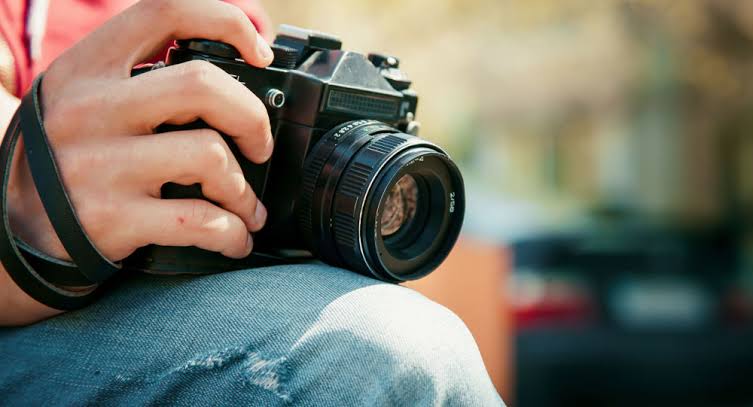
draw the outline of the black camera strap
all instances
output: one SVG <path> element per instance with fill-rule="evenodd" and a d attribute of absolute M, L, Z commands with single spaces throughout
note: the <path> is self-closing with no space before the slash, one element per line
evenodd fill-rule
<path fill-rule="evenodd" d="M 93 283 L 83 276 L 75 263 L 58 259 L 48 255 L 38 250 L 19 238 L 15 236 L 15 242 L 24 258 L 37 272 L 43 279 L 52 284 L 59 287 L 84 287 L 93 285 Z"/>
<path fill-rule="evenodd" d="M 45 279 L 42 275 L 54 275 L 61 271 L 71 272 L 75 268 L 75 264 L 61 261 L 56 259 L 53 263 L 48 261 L 49 256 L 35 257 L 37 251 L 26 244 L 19 244 L 12 234 L 8 214 L 7 190 L 11 172 L 13 155 L 20 136 L 19 111 L 13 117 L 0 147 L 0 212 L 2 216 L 0 223 L 0 259 L 7 273 L 22 290 L 36 300 L 50 307 L 63 310 L 69 310 L 83 307 L 95 299 L 101 291 L 94 287 L 88 287 L 75 290 L 71 290 L 59 287 Z M 34 258 L 35 266 L 30 265 L 29 258 Z"/>
<path fill-rule="evenodd" d="M 43 74 L 35 79 L 31 90 L 24 98 L 20 107 L 20 123 L 26 155 L 34 182 L 50 222 L 64 247 L 78 267 L 81 274 L 92 283 L 101 283 L 116 273 L 121 269 L 100 253 L 86 234 L 78 219 L 70 199 L 65 189 L 51 148 L 44 128 L 40 97 Z"/>
<path fill-rule="evenodd" d="M 93 244 L 82 228 L 63 185 L 43 124 L 40 98 L 42 74 L 34 82 L 31 90 L 23 99 L 9 126 L 0 148 L 0 211 L 2 218 L 0 225 L 0 260 L 11 277 L 25 292 L 40 302 L 57 309 L 77 309 L 89 303 L 100 293 L 99 284 L 118 272 L 121 268 L 103 256 Z M 12 158 L 22 132 L 25 151 L 36 188 L 52 225 L 63 245 L 75 263 L 59 260 L 40 252 L 12 235 L 7 209 L 7 191 L 12 165 Z"/>

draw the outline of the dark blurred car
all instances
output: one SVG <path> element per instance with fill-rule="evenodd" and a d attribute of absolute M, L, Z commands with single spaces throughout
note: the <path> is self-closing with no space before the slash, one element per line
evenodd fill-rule
<path fill-rule="evenodd" d="M 750 270 L 745 271 L 736 234 L 730 230 L 693 230 L 671 231 L 640 227 L 613 227 L 565 235 L 540 237 L 517 242 L 512 246 L 515 257 L 511 297 L 516 325 L 515 353 L 516 379 L 515 405 L 522 407 L 572 405 L 576 406 L 669 405 L 696 406 L 753 405 L 753 303 L 739 282 Z"/>

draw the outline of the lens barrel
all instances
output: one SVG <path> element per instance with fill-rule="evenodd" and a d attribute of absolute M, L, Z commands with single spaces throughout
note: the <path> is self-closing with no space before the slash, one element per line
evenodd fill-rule
<path fill-rule="evenodd" d="M 456 241 L 462 225 L 465 207 L 464 185 L 460 171 L 445 152 L 433 144 L 414 136 L 403 133 L 381 122 L 361 120 L 344 123 L 329 131 L 313 148 L 307 158 L 298 208 L 299 225 L 309 248 L 323 260 L 331 264 L 342 266 L 383 280 L 395 282 L 417 279 L 433 271 L 446 257 Z"/>

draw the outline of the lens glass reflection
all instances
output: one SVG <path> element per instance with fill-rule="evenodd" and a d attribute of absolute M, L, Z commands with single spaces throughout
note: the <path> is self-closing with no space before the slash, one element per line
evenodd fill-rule
<path fill-rule="evenodd" d="M 384 208 L 381 218 L 381 234 L 385 237 L 393 235 L 406 225 L 410 224 L 415 217 L 418 199 L 420 199 L 418 187 L 415 179 L 410 175 L 403 175 L 390 189 L 383 202 Z"/>

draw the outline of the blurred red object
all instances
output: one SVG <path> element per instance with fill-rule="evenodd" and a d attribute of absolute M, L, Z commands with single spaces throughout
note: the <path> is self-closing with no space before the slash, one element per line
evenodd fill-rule
<path fill-rule="evenodd" d="M 508 297 L 515 326 L 517 330 L 540 326 L 563 325 L 580 325 L 594 321 L 597 312 L 597 308 L 590 292 L 583 282 L 570 276 L 559 278 L 532 272 L 518 272 L 513 276 Z"/>

